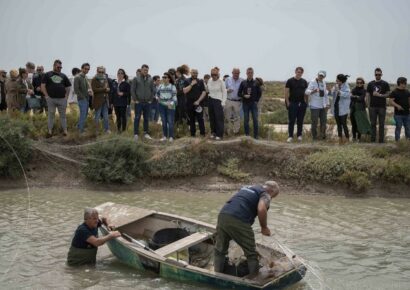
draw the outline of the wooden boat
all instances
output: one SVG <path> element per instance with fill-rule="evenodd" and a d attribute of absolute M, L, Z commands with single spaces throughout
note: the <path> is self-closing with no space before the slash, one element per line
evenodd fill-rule
<path fill-rule="evenodd" d="M 216 226 L 192 219 L 176 215 L 107 202 L 98 206 L 97 209 L 101 216 L 107 217 L 110 221 L 123 236 L 107 242 L 109 249 L 120 261 L 138 270 L 150 270 L 158 274 L 162 277 L 190 283 L 205 283 L 212 286 L 225 289 L 279 289 L 297 282 L 303 278 L 306 271 L 305 267 L 296 256 L 290 257 L 273 246 L 268 246 L 257 243 L 257 250 L 260 255 L 259 259 L 261 267 L 257 275 L 246 275 L 247 266 L 241 268 L 244 258 L 242 249 L 231 241 L 229 251 L 229 260 L 226 265 L 230 273 L 215 273 L 213 267 L 213 252 L 215 240 Z M 150 243 L 158 232 L 170 230 L 183 231 L 189 233 L 184 237 L 180 237 L 156 249 Z M 103 235 L 107 235 L 110 231 L 103 225 L 100 229 Z"/>

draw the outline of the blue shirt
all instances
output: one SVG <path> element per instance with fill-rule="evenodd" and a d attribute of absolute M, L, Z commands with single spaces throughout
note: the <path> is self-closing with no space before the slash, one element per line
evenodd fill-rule
<path fill-rule="evenodd" d="M 233 77 L 230 77 L 226 79 L 225 83 L 227 90 L 232 89 L 233 91 L 229 93 L 228 92 L 227 99 L 232 100 L 240 100 L 242 99 L 238 96 L 238 92 L 241 82 L 242 84 L 243 79 L 241 78 L 236 79 L 238 80 L 233 79 Z"/>
<path fill-rule="evenodd" d="M 91 229 L 84 223 L 79 226 L 78 227 L 75 232 L 71 245 L 76 248 L 87 249 L 91 248 L 95 248 L 94 246 L 86 241 L 89 237 L 94 236 L 98 239 L 98 227 L 102 225 L 99 221 L 97 228 L 93 229 Z"/>

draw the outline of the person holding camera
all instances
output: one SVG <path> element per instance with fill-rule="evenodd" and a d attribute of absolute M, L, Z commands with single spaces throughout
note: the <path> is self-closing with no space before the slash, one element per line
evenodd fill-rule
<path fill-rule="evenodd" d="M 311 112 L 311 130 L 313 141 L 318 140 L 317 127 L 318 121 L 320 118 L 320 138 L 324 140 L 326 137 L 327 112 L 330 106 L 329 103 L 328 92 L 326 88 L 326 84 L 324 80 L 326 76 L 326 72 L 322 70 L 318 72 L 317 77 L 309 83 L 308 87 L 305 92 L 308 97 L 309 95 L 309 104 Z"/>

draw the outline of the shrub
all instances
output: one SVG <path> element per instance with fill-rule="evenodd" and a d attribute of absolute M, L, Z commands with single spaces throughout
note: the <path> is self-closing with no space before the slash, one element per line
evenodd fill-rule
<path fill-rule="evenodd" d="M 87 178 L 93 181 L 100 182 L 109 182 L 130 184 L 137 178 L 146 174 L 148 167 L 146 163 L 147 157 L 146 147 L 136 143 L 129 139 L 117 137 L 102 143 L 97 143 L 87 150 L 86 164 L 82 167 L 82 171 Z"/>
<path fill-rule="evenodd" d="M 29 124 L 23 121 L 11 119 L 5 115 L 0 117 L 0 176 L 11 177 L 19 177 L 23 174 L 19 161 L 19 159 L 23 167 L 30 161 L 32 154 L 30 139 L 26 137 L 31 134 L 32 130 Z"/>
<path fill-rule="evenodd" d="M 351 189 L 355 192 L 361 192 L 365 191 L 370 187 L 371 183 L 369 177 L 365 172 L 357 171 L 346 171 L 339 177 L 339 181 L 344 184 L 345 184 Z"/>
<path fill-rule="evenodd" d="M 217 172 L 224 176 L 225 176 L 234 180 L 239 181 L 247 179 L 249 176 L 249 174 L 241 171 L 239 168 L 239 159 L 235 158 L 231 158 L 227 160 L 222 164 L 217 167 Z"/>

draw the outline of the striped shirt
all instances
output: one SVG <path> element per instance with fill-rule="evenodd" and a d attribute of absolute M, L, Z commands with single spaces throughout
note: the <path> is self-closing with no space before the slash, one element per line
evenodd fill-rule
<path fill-rule="evenodd" d="M 176 87 L 172 84 L 164 85 L 166 84 L 160 84 L 158 88 L 156 94 L 159 99 L 159 104 L 164 105 L 162 106 L 167 106 L 171 105 L 173 110 L 174 109 L 176 108 L 177 101 L 176 92 Z"/>

